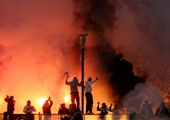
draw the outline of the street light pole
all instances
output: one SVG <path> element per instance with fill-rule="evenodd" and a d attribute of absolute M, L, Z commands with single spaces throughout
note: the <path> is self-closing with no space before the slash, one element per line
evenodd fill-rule
<path fill-rule="evenodd" d="M 82 59 L 81 58 L 82 62 L 81 60 L 82 63 L 82 114 L 84 114 L 84 51 L 85 49 L 84 48 L 86 40 L 86 36 L 89 34 L 79 34 L 80 38 L 81 38 L 82 46 L 81 45 L 82 49 L 81 47 L 82 57 L 81 55 Z"/>

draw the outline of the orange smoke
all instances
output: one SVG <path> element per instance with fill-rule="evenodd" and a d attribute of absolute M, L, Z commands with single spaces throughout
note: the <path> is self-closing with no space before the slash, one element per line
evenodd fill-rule
<path fill-rule="evenodd" d="M 73 17 L 73 3 L 69 0 L 58 1 L 50 0 L 51 1 L 42 0 L 32 1 L 8 0 L 8 2 L 4 1 L 0 1 L 1 8 L 0 13 L 1 18 L 0 23 L 0 104 L 1 108 L 0 113 L 6 112 L 6 104 L 4 101 L 5 95 L 13 95 L 16 102 L 15 108 L 15 113 L 22 113 L 23 108 L 26 104 L 26 100 L 30 100 L 37 110 L 37 112 L 42 112 L 42 101 L 50 96 L 54 103 L 52 110 L 53 113 L 57 113 L 61 103 L 65 102 L 64 97 L 71 94 L 69 92 L 69 87 L 65 85 L 65 79 L 64 72 L 69 72 L 70 76 L 70 80 L 75 76 L 77 76 L 80 82 L 81 76 L 81 53 L 80 40 L 76 39 L 79 35 L 74 31 L 82 31 L 73 29 L 72 23 Z M 167 24 L 160 25 L 154 25 L 161 22 L 152 22 L 153 18 L 149 20 L 148 16 L 152 15 L 147 12 L 143 13 L 143 5 L 139 7 L 138 11 L 136 11 L 135 4 L 125 4 L 124 0 L 119 3 L 123 5 L 116 8 L 119 12 L 117 13 L 118 17 L 116 24 L 117 27 L 114 34 L 104 30 L 100 31 L 99 34 L 104 32 L 103 37 L 108 34 L 108 38 L 112 38 L 106 42 L 116 49 L 116 51 L 124 54 L 124 58 L 132 62 L 134 66 L 134 72 L 137 76 L 143 74 L 145 71 L 151 75 L 149 76 L 155 84 L 162 82 L 167 88 L 169 85 L 169 67 L 168 69 L 169 61 L 169 32 L 163 33 L 168 28 L 161 28 L 165 25 L 170 26 L 167 22 L 161 19 L 160 21 Z M 85 81 L 89 74 L 92 78 L 99 77 L 98 81 L 92 85 L 93 89 L 94 103 L 94 113 L 96 109 L 97 102 L 105 102 L 109 106 L 117 98 L 116 94 L 112 96 L 115 91 L 111 91 L 108 81 L 111 74 L 100 69 L 101 64 L 91 53 L 90 49 L 96 46 L 99 36 L 89 31 L 85 47 Z M 140 20 L 139 18 L 145 18 L 145 13 L 148 19 L 144 19 Z M 93 16 L 94 20 L 101 21 Z M 104 21 L 105 17 L 100 16 Z M 160 37 L 164 35 L 168 37 Z M 80 94 L 81 92 L 81 88 L 79 88 Z M 157 19 L 160 13 L 158 13 Z"/>

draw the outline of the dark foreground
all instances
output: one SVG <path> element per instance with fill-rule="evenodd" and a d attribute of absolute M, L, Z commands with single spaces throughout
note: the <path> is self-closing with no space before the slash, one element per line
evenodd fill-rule
<path fill-rule="evenodd" d="M 61 120 L 61 116 L 57 114 L 52 114 L 50 119 L 49 116 L 45 116 L 37 114 L 34 114 L 34 120 Z M 130 120 L 129 115 L 127 114 L 115 115 L 109 114 L 107 115 L 106 115 L 104 120 Z M 83 120 L 102 120 L 98 117 L 101 117 L 97 114 L 93 114 L 95 115 L 83 115 Z M 142 120 L 142 116 L 139 114 L 137 114 L 134 118 L 133 120 Z M 24 114 L 17 114 L 19 116 L 17 117 L 22 117 L 22 115 L 23 115 L 23 118 L 17 118 L 14 120 L 28 120 L 24 118 Z M 170 120 L 169 118 L 156 118 L 153 120 Z M 0 120 L 3 120 L 3 115 L 1 112 L 0 116 Z"/>

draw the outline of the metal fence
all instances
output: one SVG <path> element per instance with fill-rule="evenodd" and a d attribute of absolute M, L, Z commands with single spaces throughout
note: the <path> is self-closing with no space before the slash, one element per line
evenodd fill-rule
<path fill-rule="evenodd" d="M 34 120 L 61 120 L 61 119 L 63 116 L 57 114 L 53 114 L 49 116 L 45 116 L 42 114 L 34 114 Z M 118 115 L 108 114 L 106 115 L 104 120 L 130 120 L 130 119 L 128 114 L 120 114 Z M 100 115 L 99 114 L 95 114 L 93 115 L 83 115 L 83 120 L 101 120 L 100 117 Z M 16 114 L 14 115 L 19 117 L 15 117 L 15 119 L 13 120 L 27 120 L 27 117 L 26 119 L 25 114 Z M 159 117 L 159 118 L 155 116 L 154 120 L 170 120 L 170 117 Z M 134 120 L 142 120 L 142 115 L 138 114 L 137 113 L 133 119 Z M 3 113 L 0 113 L 0 120 L 3 120 Z"/>
<path fill-rule="evenodd" d="M 64 117 L 62 116 L 57 114 L 53 114 L 49 116 L 45 116 L 42 114 L 34 114 L 34 120 L 62 120 L 60 119 Z M 129 120 L 129 115 L 127 114 L 115 115 L 109 114 L 105 116 L 105 120 Z M 92 115 L 83 115 L 83 120 L 100 120 L 100 116 L 99 114 L 96 114 Z M 25 114 L 14 114 L 18 116 L 15 120 L 26 120 L 28 119 L 24 119 Z M 136 120 L 142 120 L 141 117 L 141 115 L 136 115 Z M 3 120 L 3 113 L 1 113 L 0 116 L 0 120 Z"/>

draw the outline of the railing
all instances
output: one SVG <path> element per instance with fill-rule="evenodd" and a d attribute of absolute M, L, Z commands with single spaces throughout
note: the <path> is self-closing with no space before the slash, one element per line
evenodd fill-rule
<path fill-rule="evenodd" d="M 46 116 L 42 114 L 34 114 L 34 120 L 61 120 L 61 116 L 62 118 L 63 116 L 57 114 L 53 114 L 49 116 Z M 118 115 L 108 114 L 106 115 L 104 120 L 130 120 L 129 115 L 127 114 L 120 114 Z M 102 120 L 99 118 L 100 116 L 99 114 L 95 114 L 93 115 L 83 115 L 83 120 Z M 27 119 L 25 114 L 13 114 L 15 115 L 15 119 L 13 120 L 29 120 Z M 170 116 L 168 117 L 164 117 L 166 116 L 159 117 L 155 116 L 154 119 L 155 120 L 170 120 Z M 133 120 L 142 120 L 142 115 L 140 114 L 136 114 L 134 118 L 135 119 L 130 119 Z M 0 120 L 3 120 L 3 113 L 0 113 Z"/>
<path fill-rule="evenodd" d="M 46 116 L 42 114 L 34 114 L 34 120 L 61 120 L 61 116 L 62 118 L 63 116 L 57 114 L 53 114 L 49 116 Z M 105 116 L 105 120 L 129 120 L 129 115 L 127 114 L 115 115 L 109 114 Z M 100 115 L 99 114 L 96 114 L 92 115 L 83 115 L 83 120 L 99 120 Z M 26 119 L 25 114 L 13 114 L 18 117 L 15 117 L 15 120 L 27 120 L 27 117 Z M 3 113 L 1 113 L 0 116 L 0 120 L 3 120 Z M 139 119 L 136 120 L 141 120 L 141 119 L 140 115 L 135 116 Z"/>

